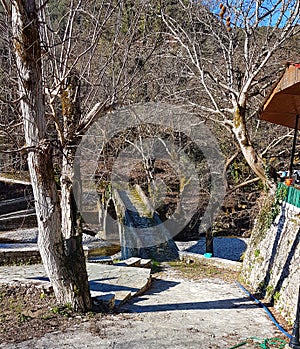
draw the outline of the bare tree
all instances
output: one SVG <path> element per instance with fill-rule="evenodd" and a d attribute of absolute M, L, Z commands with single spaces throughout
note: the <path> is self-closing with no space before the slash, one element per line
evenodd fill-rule
<path fill-rule="evenodd" d="M 222 5 L 215 2 L 192 2 L 178 1 L 179 5 L 184 14 L 185 21 L 180 22 L 162 11 L 161 15 L 170 35 L 180 49 L 175 54 L 175 59 L 181 61 L 184 71 L 183 76 L 191 80 L 196 94 L 189 93 L 186 97 L 187 103 L 232 133 L 245 159 L 255 174 L 259 178 L 268 186 L 273 186 L 266 171 L 267 166 L 261 155 L 257 146 L 253 144 L 249 130 L 249 120 L 257 113 L 257 103 L 254 113 L 252 107 L 256 98 L 261 104 L 265 90 L 271 85 L 273 76 L 278 76 L 278 64 L 274 60 L 275 55 L 284 48 L 287 43 L 295 34 L 299 33 L 299 1 L 284 0 L 271 3 L 262 1 L 228 1 Z"/>
<path fill-rule="evenodd" d="M 17 68 L 19 98 L 16 107 L 20 107 L 26 142 L 24 148 L 28 153 L 28 164 L 34 193 L 39 232 L 39 246 L 43 262 L 54 289 L 58 302 L 65 304 L 69 302 L 76 311 L 87 311 L 92 307 L 82 242 L 82 223 L 75 197 L 81 191 L 79 168 L 76 164 L 75 152 L 82 136 L 98 117 L 122 103 L 126 95 L 134 89 L 142 77 L 140 73 L 140 66 L 132 52 L 142 53 L 147 60 L 147 54 L 151 55 L 152 46 L 148 53 L 137 37 L 137 33 L 143 6 L 138 4 L 131 19 L 124 24 L 124 17 L 126 13 L 126 2 L 118 1 L 100 1 L 93 2 L 78 0 L 60 3 L 48 1 L 38 3 L 34 0 L 23 1 L 19 0 L 7 1 L 3 0 L 2 4 L 11 23 L 13 35 L 13 46 Z M 54 177 L 54 163 L 58 163 L 60 177 L 59 184 Z"/>

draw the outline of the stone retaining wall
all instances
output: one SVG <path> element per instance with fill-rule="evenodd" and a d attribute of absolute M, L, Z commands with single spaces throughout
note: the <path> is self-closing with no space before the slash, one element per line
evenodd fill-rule
<path fill-rule="evenodd" d="M 11 265 L 33 264 L 41 263 L 41 259 L 40 254 L 38 250 L 33 250 L 29 251 L 25 250 L 17 250 L 17 249 L 13 251 L 6 251 L 8 252 L 2 251 L 0 253 L 0 266 Z"/>
<path fill-rule="evenodd" d="M 269 197 L 269 202 L 266 202 L 258 217 L 254 231 L 252 233 L 251 239 L 244 257 L 241 276 L 244 282 L 249 285 L 254 292 L 258 292 L 269 301 L 273 302 L 275 306 L 286 319 L 292 322 L 295 318 L 296 306 L 300 280 L 300 247 L 299 243 L 300 233 L 300 209 L 284 202 L 276 208 L 273 197 L 273 204 Z M 272 218 L 272 214 L 276 216 L 275 220 L 270 225 L 270 218 Z M 279 213 L 276 217 L 277 209 Z"/>
<path fill-rule="evenodd" d="M 3 231 L 7 231 L 21 229 L 37 227 L 37 218 L 35 212 L 31 212 L 35 210 L 25 210 L 27 211 L 17 212 L 9 216 L 0 216 L 0 232 Z"/>

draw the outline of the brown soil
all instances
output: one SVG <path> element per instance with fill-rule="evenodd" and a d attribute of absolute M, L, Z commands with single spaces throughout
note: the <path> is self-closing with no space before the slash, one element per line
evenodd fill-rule
<path fill-rule="evenodd" d="M 63 331 L 81 322 L 89 320 L 91 316 L 101 316 L 101 314 L 76 314 L 70 310 L 67 306 L 57 306 L 55 298 L 53 294 L 45 294 L 35 287 L 27 287 L 20 285 L 0 285 L 0 335 L 1 341 L 8 343 L 11 342 L 20 342 L 34 338 L 38 338 L 50 332 Z"/>

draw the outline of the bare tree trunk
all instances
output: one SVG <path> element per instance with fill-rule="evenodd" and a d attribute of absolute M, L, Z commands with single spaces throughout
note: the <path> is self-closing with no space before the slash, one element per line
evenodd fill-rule
<path fill-rule="evenodd" d="M 41 255 L 45 268 L 53 286 L 58 302 L 65 304 L 70 303 L 76 311 L 87 311 L 91 305 L 89 293 L 85 286 L 81 288 L 82 284 L 86 285 L 87 279 L 76 282 L 84 273 L 74 276 L 74 270 L 70 268 L 70 259 L 65 252 L 65 247 L 69 242 L 64 243 L 62 232 L 62 214 L 66 213 L 60 209 L 61 205 L 54 178 L 52 156 L 52 145 L 46 137 L 46 126 L 44 93 L 42 81 L 41 53 L 37 12 L 34 0 L 14 0 L 12 4 L 12 22 L 16 60 L 19 73 L 19 90 L 22 98 L 21 105 L 26 143 L 32 149 L 28 155 L 28 162 L 34 195 L 39 232 L 39 246 Z M 85 270 L 85 262 L 82 258 L 77 262 Z"/>
<path fill-rule="evenodd" d="M 263 182 L 267 187 L 272 187 L 273 185 L 271 181 L 267 178 L 265 165 L 262 158 L 258 155 L 251 142 L 247 129 L 245 118 L 245 108 L 238 106 L 236 106 L 234 115 L 233 116 L 233 125 L 232 130 L 239 145 L 245 159 L 251 168 L 254 172 Z"/>
<path fill-rule="evenodd" d="M 68 268 L 73 282 L 82 295 L 80 308 L 87 309 L 91 307 L 91 303 L 89 286 L 84 253 L 82 242 L 82 220 L 79 212 L 80 206 L 82 185 L 81 187 L 80 167 L 75 156 L 79 140 L 76 134 L 76 126 L 78 125 L 81 114 L 80 105 L 80 87 L 79 80 L 76 74 L 72 72 L 67 80 L 67 85 L 61 95 L 64 137 L 62 166 L 61 171 L 61 194 L 62 232 L 65 242 L 66 256 Z"/>
<path fill-rule="evenodd" d="M 205 252 L 207 253 L 211 253 L 213 257 L 214 252 L 213 245 L 214 238 L 212 233 L 212 229 L 210 228 L 209 227 L 206 231 L 206 248 Z"/>

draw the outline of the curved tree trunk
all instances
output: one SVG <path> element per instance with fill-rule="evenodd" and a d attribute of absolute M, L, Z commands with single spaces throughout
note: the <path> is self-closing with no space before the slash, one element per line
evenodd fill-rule
<path fill-rule="evenodd" d="M 272 188 L 274 185 L 267 176 L 266 172 L 266 168 L 262 158 L 257 153 L 252 144 L 249 136 L 247 131 L 245 113 L 245 109 L 239 106 L 236 106 L 234 115 L 233 116 L 233 124 L 232 131 L 239 145 L 245 159 L 250 167 L 254 172 L 262 181 L 267 188 Z"/>
<path fill-rule="evenodd" d="M 39 230 L 39 247 L 44 266 L 53 286 L 58 302 L 65 304 L 70 303 L 76 311 L 85 311 L 91 308 L 90 295 L 86 286 L 87 282 L 86 269 L 82 248 L 78 250 L 79 238 L 75 248 L 78 261 L 74 266 L 70 264 L 73 259 L 72 251 L 73 241 L 64 240 L 62 228 L 65 218 L 61 219 L 70 202 L 64 202 L 64 210 L 61 212 L 61 204 L 54 178 L 51 142 L 46 138 L 46 126 L 44 92 L 42 81 L 42 74 L 41 53 L 37 12 L 34 0 L 14 0 L 12 4 L 12 22 L 15 54 L 19 75 L 19 89 L 21 97 L 21 108 L 23 119 L 25 136 L 27 145 L 30 149 L 28 156 L 28 161 L 31 179 L 35 200 L 36 211 Z"/>

